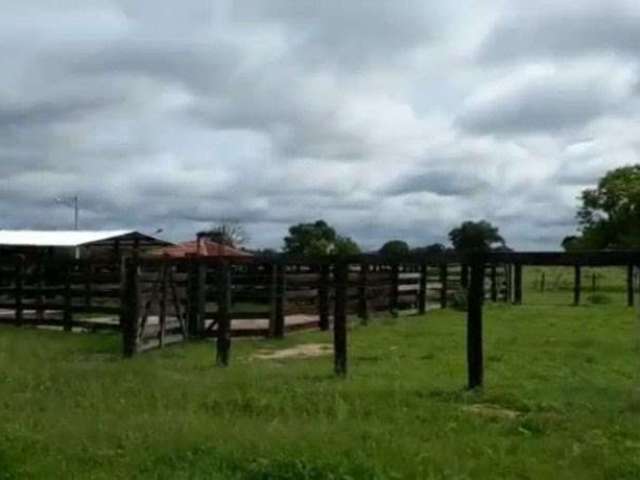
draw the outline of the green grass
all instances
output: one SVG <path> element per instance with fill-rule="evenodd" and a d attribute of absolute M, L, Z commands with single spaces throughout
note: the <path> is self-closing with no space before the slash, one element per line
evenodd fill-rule
<path fill-rule="evenodd" d="M 569 305 L 573 303 L 574 280 L 574 269 L 570 267 L 523 267 L 523 286 L 525 290 L 525 302 L 529 304 L 555 305 Z M 582 267 L 581 272 L 581 282 L 582 302 L 589 304 L 591 296 L 595 294 L 599 298 L 608 297 L 611 303 L 626 305 L 626 267 Z M 544 292 L 541 291 L 542 275 L 544 273 Z M 594 288 L 594 275 L 595 277 L 595 291 Z"/>
<path fill-rule="evenodd" d="M 0 327 L 0 480 L 29 478 L 102 479 L 454 479 L 640 479 L 640 401 L 637 397 L 639 358 L 635 313 L 619 302 L 607 305 L 572 307 L 554 305 L 492 306 L 486 307 L 485 333 L 486 385 L 483 392 L 466 392 L 464 313 L 438 310 L 423 317 L 384 318 L 350 332 L 349 378 L 333 378 L 331 357 L 277 361 L 251 359 L 256 349 L 282 348 L 305 342 L 330 342 L 330 335 L 318 332 L 292 336 L 283 341 L 245 340 L 234 342 L 232 364 L 227 370 L 214 367 L 214 345 L 205 342 L 167 348 L 126 361 L 121 359 L 119 337 L 107 334 L 72 334 Z M 485 415 L 468 409 L 474 404 L 494 405 L 506 411 Z"/>

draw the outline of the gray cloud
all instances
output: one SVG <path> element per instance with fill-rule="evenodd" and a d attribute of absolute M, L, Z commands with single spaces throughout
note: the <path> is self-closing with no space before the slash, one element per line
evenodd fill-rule
<path fill-rule="evenodd" d="M 601 54 L 620 54 L 638 57 L 640 41 L 640 9 L 636 1 L 618 0 L 603 2 L 592 0 L 586 0 L 579 2 L 559 2 L 545 4 L 544 8 L 533 9 L 530 5 L 524 6 L 509 4 L 509 12 L 500 18 L 496 26 L 482 43 L 478 53 L 480 59 L 491 61 L 520 61 L 524 58 L 572 57 L 578 55 Z"/>
<path fill-rule="evenodd" d="M 637 10 L 631 3 L 613 2 L 603 11 L 600 2 L 561 2 L 532 17 L 523 16 L 525 2 L 509 2 L 509 16 L 502 2 L 366 2 L 217 2 L 189 0 L 177 7 L 169 1 L 42 1 L 0 2 L 0 70 L 0 228 L 68 228 L 72 222 L 71 210 L 52 201 L 59 195 L 80 195 L 82 226 L 89 228 L 135 228 L 150 231 L 163 227 L 171 239 L 184 239 L 213 221 L 233 217 L 245 222 L 255 246 L 279 246 L 289 224 L 324 218 L 368 248 L 377 248 L 388 238 L 405 238 L 415 245 L 446 241 L 446 233 L 462 220 L 485 218 L 498 224 L 514 247 L 555 247 L 573 224 L 577 193 L 610 168 L 638 160 L 639 147 L 637 60 L 634 45 Z"/>

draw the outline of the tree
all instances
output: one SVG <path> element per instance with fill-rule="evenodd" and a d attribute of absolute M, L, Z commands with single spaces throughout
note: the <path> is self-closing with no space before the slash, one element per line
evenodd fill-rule
<path fill-rule="evenodd" d="M 568 252 L 573 251 L 580 249 L 581 240 L 579 236 L 574 235 L 570 235 L 565 237 L 561 243 L 564 250 Z"/>
<path fill-rule="evenodd" d="M 634 165 L 619 168 L 609 171 L 599 182 L 596 188 L 583 190 L 580 198 L 582 203 L 577 215 L 581 232 L 579 243 L 582 248 L 597 249 L 624 249 L 640 247 L 640 165 Z"/>
<path fill-rule="evenodd" d="M 354 240 L 349 237 L 343 236 L 338 236 L 335 243 L 334 254 L 340 256 L 346 256 L 357 255 L 361 253 L 361 250 L 359 246 Z"/>
<path fill-rule="evenodd" d="M 468 221 L 463 222 L 460 226 L 450 231 L 449 236 L 451 243 L 456 251 L 490 251 L 496 244 L 503 246 L 505 242 L 499 232 L 498 228 L 483 220 L 478 222 Z"/>
<path fill-rule="evenodd" d="M 245 244 L 248 240 L 248 236 L 243 226 L 237 220 L 223 220 L 217 225 L 213 226 L 207 230 L 197 233 L 198 237 L 203 237 L 214 242 L 224 245 L 236 248 Z"/>
<path fill-rule="evenodd" d="M 444 244 L 439 243 L 435 243 L 424 247 L 418 247 L 412 250 L 413 253 L 420 254 L 436 254 L 443 253 L 447 250 Z"/>
<path fill-rule="evenodd" d="M 360 249 L 356 243 L 351 238 L 338 235 L 333 227 L 329 226 L 324 220 L 319 220 L 313 223 L 300 223 L 289 228 L 289 234 L 284 240 L 285 244 L 284 248 L 284 252 L 294 255 L 306 256 L 343 255 L 348 255 L 360 253 Z"/>
<path fill-rule="evenodd" d="M 405 242 L 401 240 L 394 240 L 386 242 L 380 249 L 379 254 L 384 257 L 391 259 L 397 259 L 407 255 L 410 253 L 410 249 L 409 245 Z"/>

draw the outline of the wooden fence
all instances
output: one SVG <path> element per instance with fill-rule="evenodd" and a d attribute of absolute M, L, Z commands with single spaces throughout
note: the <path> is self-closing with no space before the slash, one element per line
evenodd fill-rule
<path fill-rule="evenodd" d="M 217 363 L 221 365 L 229 364 L 232 333 L 235 325 L 254 320 L 264 320 L 264 327 L 246 329 L 251 334 L 283 337 L 288 327 L 285 317 L 298 314 L 316 316 L 310 325 L 327 330 L 333 325 L 335 372 L 343 376 L 347 371 L 347 319 L 351 314 L 365 324 L 372 313 L 384 310 L 398 314 L 405 310 L 424 313 L 431 302 L 445 308 L 458 291 L 468 292 L 467 319 L 467 355 L 469 388 L 483 385 L 483 304 L 487 299 L 521 303 L 523 299 L 522 272 L 524 266 L 572 266 L 575 270 L 575 304 L 580 302 L 581 282 L 580 269 L 585 266 L 625 266 L 627 270 L 627 303 L 632 306 L 640 252 L 537 253 L 502 252 L 411 256 L 392 263 L 377 256 L 363 255 L 349 258 L 293 259 L 285 257 L 234 264 L 233 259 L 194 259 L 178 260 L 129 258 L 122 266 L 74 261 L 63 264 L 27 262 L 18 258 L 0 258 L 0 323 L 87 329 L 121 329 L 125 355 L 130 356 L 141 351 L 194 337 L 216 336 Z"/>
<path fill-rule="evenodd" d="M 27 262 L 20 258 L 0 259 L 0 324 L 8 324 L 59 327 L 69 330 L 79 328 L 94 330 L 101 329 L 119 329 L 119 317 L 121 310 L 121 276 L 119 268 L 113 264 L 77 261 L 61 263 Z"/>

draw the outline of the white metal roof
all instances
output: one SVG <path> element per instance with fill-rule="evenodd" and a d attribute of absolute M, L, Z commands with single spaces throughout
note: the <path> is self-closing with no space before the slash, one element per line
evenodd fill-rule
<path fill-rule="evenodd" d="M 0 230 L 0 246 L 23 246 L 46 247 L 77 247 L 86 244 L 110 239 L 133 233 L 136 231 L 128 230 L 94 231 L 47 231 L 25 230 Z"/>

